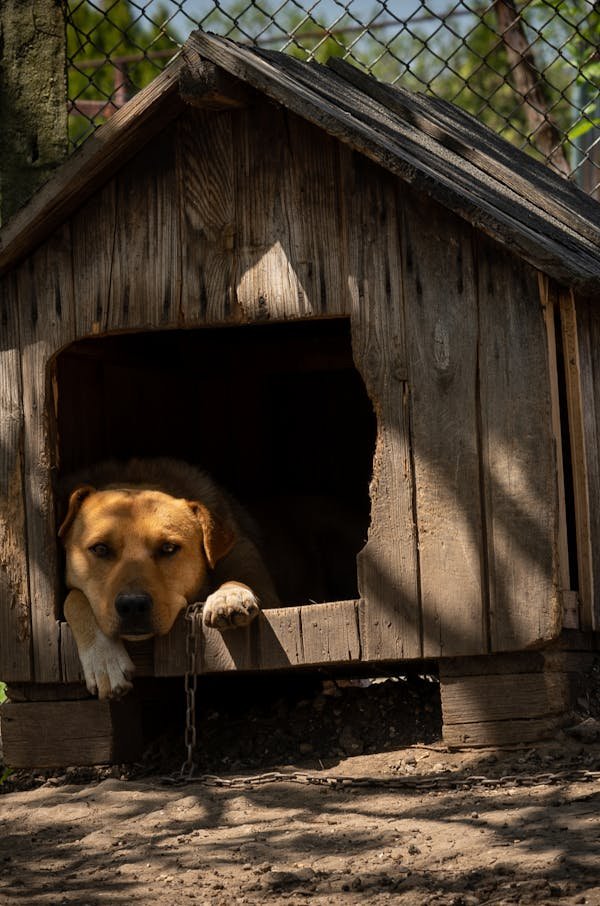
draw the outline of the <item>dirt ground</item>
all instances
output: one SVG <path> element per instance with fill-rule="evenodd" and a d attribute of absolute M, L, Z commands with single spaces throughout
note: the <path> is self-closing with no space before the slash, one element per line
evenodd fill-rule
<path fill-rule="evenodd" d="M 433 678 L 407 678 L 368 685 L 322 683 L 277 689 L 255 706 L 256 689 L 245 683 L 246 701 L 237 686 L 217 704 L 206 686 L 200 728 L 202 743 L 199 771 L 217 772 L 225 782 L 240 774 L 246 778 L 227 786 L 196 779 L 181 786 L 166 782 L 165 772 L 181 761 L 181 737 L 166 732 L 139 764 L 106 768 L 14 773 L 3 785 L 0 800 L 0 903 L 32 906 L 146 904 L 313 904 L 396 903 L 411 906 L 474 906 L 478 904 L 600 904 L 600 726 L 597 722 L 600 684 L 582 695 L 572 719 L 575 730 L 541 746 L 492 751 L 449 752 L 439 740 L 439 698 Z M 262 772 L 278 771 L 268 783 Z"/>

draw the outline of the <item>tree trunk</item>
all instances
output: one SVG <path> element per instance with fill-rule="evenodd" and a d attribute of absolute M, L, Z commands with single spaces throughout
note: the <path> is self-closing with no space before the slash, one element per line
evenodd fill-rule
<path fill-rule="evenodd" d="M 66 45 L 64 10 L 60 0 L 0 0 L 0 149 L 0 223 L 4 222 L 21 207 L 67 154 Z"/>
<path fill-rule="evenodd" d="M 494 3 L 498 24 L 498 28 L 505 45 L 515 89 L 522 98 L 526 117 L 531 131 L 531 140 L 534 145 L 543 155 L 548 163 L 566 177 L 570 175 L 570 168 L 563 150 L 561 133 L 549 111 L 549 103 L 543 77 L 538 70 L 533 51 L 527 39 L 519 13 L 516 8 L 514 0 L 498 0 Z"/>

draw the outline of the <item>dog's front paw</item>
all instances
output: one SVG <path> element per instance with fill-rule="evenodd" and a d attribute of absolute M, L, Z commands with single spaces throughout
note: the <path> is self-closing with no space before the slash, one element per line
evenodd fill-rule
<path fill-rule="evenodd" d="M 209 627 L 225 630 L 248 625 L 257 615 L 260 609 L 258 600 L 249 587 L 232 583 L 226 583 L 207 597 L 203 613 L 204 624 Z"/>
<path fill-rule="evenodd" d="M 120 698 L 133 688 L 131 681 L 135 668 L 121 641 L 110 639 L 98 630 L 92 645 L 79 654 L 84 673 L 87 688 L 91 694 L 97 694 L 99 699 L 113 699 Z"/>

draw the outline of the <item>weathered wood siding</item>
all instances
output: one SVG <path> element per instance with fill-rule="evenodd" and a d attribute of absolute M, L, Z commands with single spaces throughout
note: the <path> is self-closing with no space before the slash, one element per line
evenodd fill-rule
<path fill-rule="evenodd" d="M 145 151 L 123 167 L 58 232 L 4 281 L 3 294 L 7 323 L 0 405 L 8 412 L 1 480 L 11 482 L 14 511 L 4 515 L 2 601 L 5 679 L 22 679 L 31 669 L 36 681 L 60 680 L 61 655 L 51 471 L 56 465 L 52 421 L 54 401 L 49 363 L 53 355 L 73 339 L 110 332 L 339 316 L 351 318 L 354 356 L 378 417 L 369 539 L 359 559 L 359 634 L 349 647 L 361 659 L 418 658 L 521 649 L 556 636 L 562 618 L 557 592 L 558 503 L 546 330 L 534 269 L 480 236 L 475 229 L 376 165 L 279 107 L 260 102 L 251 109 L 213 112 L 189 109 Z M 313 645 L 304 640 L 305 658 L 320 661 L 322 630 L 317 626 Z M 21 480 L 26 490 L 26 539 L 14 540 L 25 520 L 16 488 Z M 16 311 L 22 352 L 23 392 L 17 355 Z M 33 667 L 28 664 L 28 621 L 32 621 Z M 63 673 L 72 659 L 70 649 L 62 655 Z"/>
<path fill-rule="evenodd" d="M 572 293 L 562 290 L 559 294 L 563 342 L 565 353 L 568 404 L 571 428 L 571 454 L 573 469 L 581 620 L 582 628 L 600 630 L 600 360 L 600 316 L 597 299 L 574 297 Z"/>

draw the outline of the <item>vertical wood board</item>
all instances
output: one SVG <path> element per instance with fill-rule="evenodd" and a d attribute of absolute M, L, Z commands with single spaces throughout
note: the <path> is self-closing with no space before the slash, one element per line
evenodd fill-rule
<path fill-rule="evenodd" d="M 7 275 L 0 282 L 0 320 L 1 324 L 0 361 L 0 422 L 2 429 L 0 448 L 0 639 L 0 678 L 4 681 L 25 681 L 31 678 L 31 621 L 29 597 L 25 503 L 23 494 L 24 446 L 24 420 L 16 290 L 14 275 Z"/>
<path fill-rule="evenodd" d="M 377 420 L 377 433 L 371 485 L 371 522 L 366 545 L 359 554 L 357 566 L 361 601 L 359 614 L 363 657 L 368 660 L 420 657 L 422 651 L 411 459 L 408 428 L 405 333 L 399 242 L 400 230 L 395 179 L 358 155 L 340 148 L 341 174 L 341 195 L 344 200 L 343 219 L 343 264 L 352 306 L 351 318 L 354 359 L 373 405 Z"/>
<path fill-rule="evenodd" d="M 423 632 L 424 657 L 481 653 L 487 650 L 487 602 L 481 513 L 477 399 L 478 335 L 477 292 L 472 253 L 472 230 L 459 219 L 409 192 L 404 195 L 403 265 L 410 399 L 410 437 L 413 453 Z"/>
<path fill-rule="evenodd" d="M 559 298 L 556 287 L 544 275 L 538 274 L 538 283 L 540 290 L 540 298 L 544 314 L 548 343 L 548 372 L 549 376 L 553 434 L 556 457 L 558 500 L 558 580 L 563 602 L 571 587 L 569 555 L 569 543 L 567 535 L 567 525 L 565 473 L 565 463 L 563 445 L 559 380 L 563 380 L 563 375 L 559 375 L 557 343 L 563 343 L 563 338 L 557 335 L 556 325 L 560 307 Z M 565 366 L 568 408 L 571 408 L 568 373 L 570 369 L 568 362 Z M 568 625 L 564 622 L 566 614 L 563 608 L 563 625 Z M 572 613 L 568 622 L 572 625 Z"/>
<path fill-rule="evenodd" d="M 17 284 L 22 352 L 23 396 L 25 423 L 24 459 L 25 463 L 25 488 L 34 669 L 35 682 L 54 682 L 60 680 L 59 634 L 57 604 L 58 575 L 57 570 L 58 543 L 55 522 L 52 477 L 57 465 L 56 437 L 53 432 L 54 399 L 49 361 L 56 351 L 75 337 L 73 274 L 69 266 L 70 230 L 68 224 L 58 231 L 20 266 L 17 273 Z"/>
<path fill-rule="evenodd" d="M 482 453 L 489 577 L 491 650 L 496 651 L 523 649 L 559 636 L 562 612 L 558 584 L 558 497 L 557 466 L 554 447 L 546 328 L 534 269 L 484 238 L 478 237 L 480 323 L 479 342 Z"/>
<path fill-rule="evenodd" d="M 176 325 L 179 317 L 181 289 L 180 239 L 175 144 L 175 130 L 169 130 L 155 137 L 152 143 L 116 174 L 116 215 L 106 323 L 107 329 L 153 328 Z"/>
<path fill-rule="evenodd" d="M 236 297 L 244 320 L 280 319 L 338 315 L 348 311 L 348 294 L 341 278 L 339 170 L 337 143 L 282 108 L 261 104 L 254 108 L 236 113 L 233 119 L 236 227 L 235 249 L 236 269 Z"/>
<path fill-rule="evenodd" d="M 113 178 L 84 205 L 71 219 L 71 251 L 76 299 L 76 339 L 92 335 L 100 335 L 106 331 L 110 322 L 109 302 L 111 290 L 116 238 L 118 225 L 116 200 L 117 194 L 116 178 Z"/>
<path fill-rule="evenodd" d="M 176 136 L 177 140 L 177 172 L 180 219 L 182 267 L 182 286 L 181 319 L 186 326 L 217 323 L 235 315 L 233 289 L 235 276 L 234 235 L 233 160 L 235 152 L 232 133 L 232 114 L 224 113 L 217 115 L 190 109 L 178 120 Z"/>
<path fill-rule="evenodd" d="M 566 354 L 570 355 L 568 375 L 571 393 L 570 427 L 572 442 L 580 592 L 582 604 L 582 628 L 597 630 L 600 626 L 600 369 L 600 317 L 597 311 L 597 301 L 579 297 L 575 300 L 569 294 L 561 296 L 561 311 L 563 315 L 565 347 Z"/>

